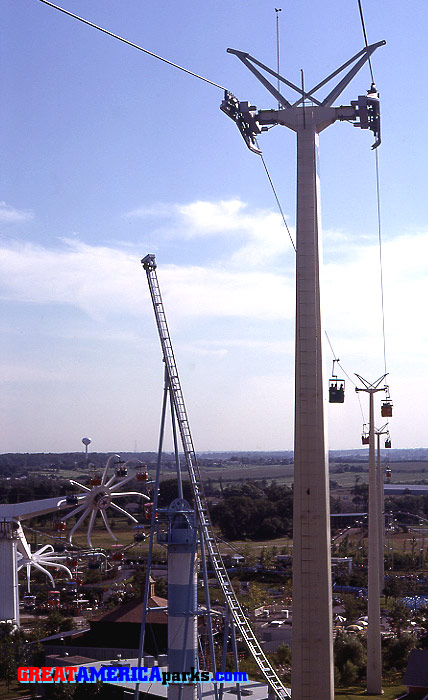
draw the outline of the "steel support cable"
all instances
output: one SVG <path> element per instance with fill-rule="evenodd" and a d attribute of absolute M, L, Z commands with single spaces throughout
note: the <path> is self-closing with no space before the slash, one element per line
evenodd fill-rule
<path fill-rule="evenodd" d="M 381 218 L 380 195 L 379 159 L 378 150 L 375 148 L 376 188 L 377 211 L 378 229 L 379 255 L 380 267 L 381 304 L 382 320 L 383 347 L 384 363 L 384 369 L 386 375 L 387 373 L 386 348 L 385 322 L 384 303 L 383 269 L 382 258 L 382 235 Z M 357 0 L 359 9 L 360 16 L 363 35 L 366 47 L 368 47 L 368 42 L 361 0 Z M 368 62 L 371 76 L 372 84 L 375 84 L 374 74 L 371 61 L 369 57 Z"/>
<path fill-rule="evenodd" d="M 376 148 L 375 154 L 376 172 L 377 209 L 378 227 L 379 260 L 380 268 L 381 303 L 382 319 L 383 347 L 384 361 L 384 371 L 387 375 L 386 345 L 385 321 L 384 300 L 383 266 L 382 253 L 382 235 L 381 216 L 380 193 L 379 162 L 378 152 Z"/>
<path fill-rule="evenodd" d="M 279 210 L 284 224 L 288 233 L 291 243 L 295 252 L 296 252 L 296 247 L 291 235 L 282 207 L 271 176 L 268 169 L 262 153 L 260 153 L 261 160 L 266 174 L 274 195 Z M 257 147 L 258 147 L 257 138 L 256 140 Z"/>
<path fill-rule="evenodd" d="M 332 344 L 328 335 L 327 331 L 325 331 L 325 334 L 332 353 L 333 357 L 335 361 L 342 371 L 350 383 L 355 387 L 358 385 L 354 381 L 349 375 L 340 363 L 340 362 L 335 353 Z M 360 408 L 361 416 L 362 414 L 363 425 L 366 423 L 362 406 L 360 395 L 358 392 L 357 396 Z"/>
<path fill-rule="evenodd" d="M 154 53 L 132 42 L 81 17 L 47 0 L 39 0 L 40 2 L 53 8 L 101 32 L 153 57 L 165 63 L 186 73 L 218 88 L 225 92 L 226 88 L 204 77 Z"/>
<path fill-rule="evenodd" d="M 358 4 L 361 22 L 364 40 L 367 48 L 368 46 L 367 34 L 366 31 L 364 17 L 363 13 L 361 0 L 358 0 Z M 374 84 L 375 83 L 374 79 L 374 75 L 371 61 L 371 57 L 369 55 L 368 61 L 371 77 L 372 83 Z"/>

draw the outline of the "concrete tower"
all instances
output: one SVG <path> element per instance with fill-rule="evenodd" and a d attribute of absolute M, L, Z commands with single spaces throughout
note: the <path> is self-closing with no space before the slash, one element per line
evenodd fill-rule
<path fill-rule="evenodd" d="M 183 499 L 178 498 L 172 502 L 168 509 L 169 526 L 168 531 L 168 666 L 170 672 L 182 671 L 190 672 L 192 667 L 197 669 L 197 534 L 194 513 L 189 504 Z M 168 700 L 196 700 L 196 684 L 183 684 L 182 689 L 179 684 L 170 684 L 168 688 Z"/>
<path fill-rule="evenodd" d="M 332 596 L 331 577 L 328 461 L 324 409 L 324 391 L 322 357 L 322 332 L 319 272 L 321 255 L 319 181 L 318 174 L 318 135 L 337 120 L 347 120 L 364 129 L 371 129 L 376 137 L 374 148 L 380 144 L 379 109 L 378 95 L 373 84 L 367 96 L 362 96 L 348 106 L 332 107 L 334 102 L 376 49 L 386 42 L 380 42 L 365 48 L 309 91 L 295 85 L 248 54 L 234 49 L 227 49 L 242 61 L 276 99 L 280 108 L 275 110 L 259 110 L 227 93 L 221 109 L 235 121 L 250 150 L 260 153 L 256 136 L 269 125 L 283 125 L 297 133 L 296 301 L 294 493 L 293 546 L 293 615 L 292 694 L 294 700 L 333 700 Z M 298 93 L 300 97 L 292 104 L 266 78 L 260 68 Z M 322 101 L 315 96 L 316 92 L 349 66 L 348 72 Z"/>

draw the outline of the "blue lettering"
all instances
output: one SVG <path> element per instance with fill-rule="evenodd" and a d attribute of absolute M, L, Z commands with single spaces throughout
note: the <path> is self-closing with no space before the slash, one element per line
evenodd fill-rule
<path fill-rule="evenodd" d="M 160 682 L 162 681 L 162 676 L 158 666 L 156 666 L 151 669 L 149 680 L 151 683 L 155 681 Z"/>
<path fill-rule="evenodd" d="M 107 681 L 116 681 L 117 679 L 117 668 L 115 667 L 108 667 L 104 669 L 105 671 L 105 677 Z"/>
<path fill-rule="evenodd" d="M 76 682 L 78 683 L 83 682 L 91 682 L 90 674 L 88 668 L 84 667 L 79 667 L 76 678 Z M 90 671 L 96 670 L 92 668 L 94 667 L 90 667 Z"/>

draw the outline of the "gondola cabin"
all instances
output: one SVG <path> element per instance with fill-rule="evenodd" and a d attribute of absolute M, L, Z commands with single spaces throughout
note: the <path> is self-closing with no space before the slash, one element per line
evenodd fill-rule
<path fill-rule="evenodd" d="M 116 468 L 116 474 L 119 478 L 123 478 L 127 476 L 128 475 L 128 471 L 126 466 L 123 466 L 121 465 Z"/>
<path fill-rule="evenodd" d="M 60 591 L 54 590 L 50 590 L 52 591 L 48 591 L 47 603 L 49 608 L 58 608 L 60 604 Z"/>
<path fill-rule="evenodd" d="M 143 467 L 139 467 L 136 473 L 136 480 L 138 481 L 147 482 L 149 479 L 149 475 L 147 469 Z"/>
<path fill-rule="evenodd" d="M 144 504 L 144 517 L 146 521 L 150 522 L 152 518 L 153 507 L 153 503 L 149 502 Z"/>
<path fill-rule="evenodd" d="M 144 529 L 144 525 L 138 525 L 134 527 L 135 532 L 134 535 L 134 541 L 137 542 L 141 542 L 145 540 L 146 538 L 145 530 Z"/>
<path fill-rule="evenodd" d="M 391 473 L 392 475 L 391 469 L 390 467 L 386 467 L 385 472 L 386 479 L 390 480 L 391 478 Z"/>
<path fill-rule="evenodd" d="M 392 411 L 393 405 L 391 401 L 390 400 L 386 400 L 382 402 L 381 407 L 381 416 L 384 417 L 392 417 Z"/>
<path fill-rule="evenodd" d="M 79 559 L 70 557 L 71 558 L 67 558 L 66 562 L 65 562 L 67 566 L 73 568 L 77 567 L 79 563 Z"/>
<path fill-rule="evenodd" d="M 26 595 L 23 598 L 24 611 L 30 612 L 34 611 L 36 604 L 36 596 L 32 595 Z"/>
<path fill-rule="evenodd" d="M 344 394 L 345 380 L 341 379 L 335 377 L 329 380 L 329 403 L 344 403 Z"/>
<path fill-rule="evenodd" d="M 73 506 L 78 505 L 79 502 L 78 497 L 77 495 L 72 494 L 66 496 L 66 503 L 67 505 L 71 505 Z"/>
<path fill-rule="evenodd" d="M 88 564 L 88 568 L 92 570 L 96 570 L 100 568 L 101 564 L 100 560 L 98 559 L 91 559 Z"/>
<path fill-rule="evenodd" d="M 365 445 L 369 445 L 370 441 L 370 437 L 369 434 L 363 433 L 362 436 L 362 444 Z"/>
<path fill-rule="evenodd" d="M 117 551 L 112 554 L 112 560 L 116 562 L 122 562 L 124 558 L 124 556 L 123 552 L 121 552 Z"/>
<path fill-rule="evenodd" d="M 66 522 L 62 520 L 54 520 L 53 525 L 53 530 L 60 533 L 65 531 L 66 529 Z"/>
<path fill-rule="evenodd" d="M 391 448 L 391 442 L 390 438 L 387 438 L 385 441 L 385 448 Z"/>
<path fill-rule="evenodd" d="M 65 584 L 66 592 L 66 596 L 69 597 L 73 597 L 73 598 L 77 596 L 77 583 L 76 579 L 71 581 L 67 581 Z"/>

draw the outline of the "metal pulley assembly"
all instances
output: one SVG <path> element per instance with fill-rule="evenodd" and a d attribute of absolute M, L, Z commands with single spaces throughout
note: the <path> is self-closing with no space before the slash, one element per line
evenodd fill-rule
<path fill-rule="evenodd" d="M 263 130 L 256 118 L 255 113 L 258 107 L 250 106 L 250 102 L 239 102 L 237 98 L 230 92 L 226 90 L 224 99 L 219 108 L 236 123 L 241 134 L 248 148 L 253 152 L 259 155 L 263 152 L 256 146 L 256 137 Z"/>
<path fill-rule="evenodd" d="M 376 89 L 376 87 L 373 82 L 367 96 L 359 96 L 357 101 L 351 101 L 351 106 L 354 107 L 356 113 L 355 116 L 354 126 L 364 129 L 370 129 L 373 133 L 375 137 L 375 142 L 372 146 L 372 149 L 376 149 L 381 143 L 380 123 L 380 109 L 379 94 Z"/>

